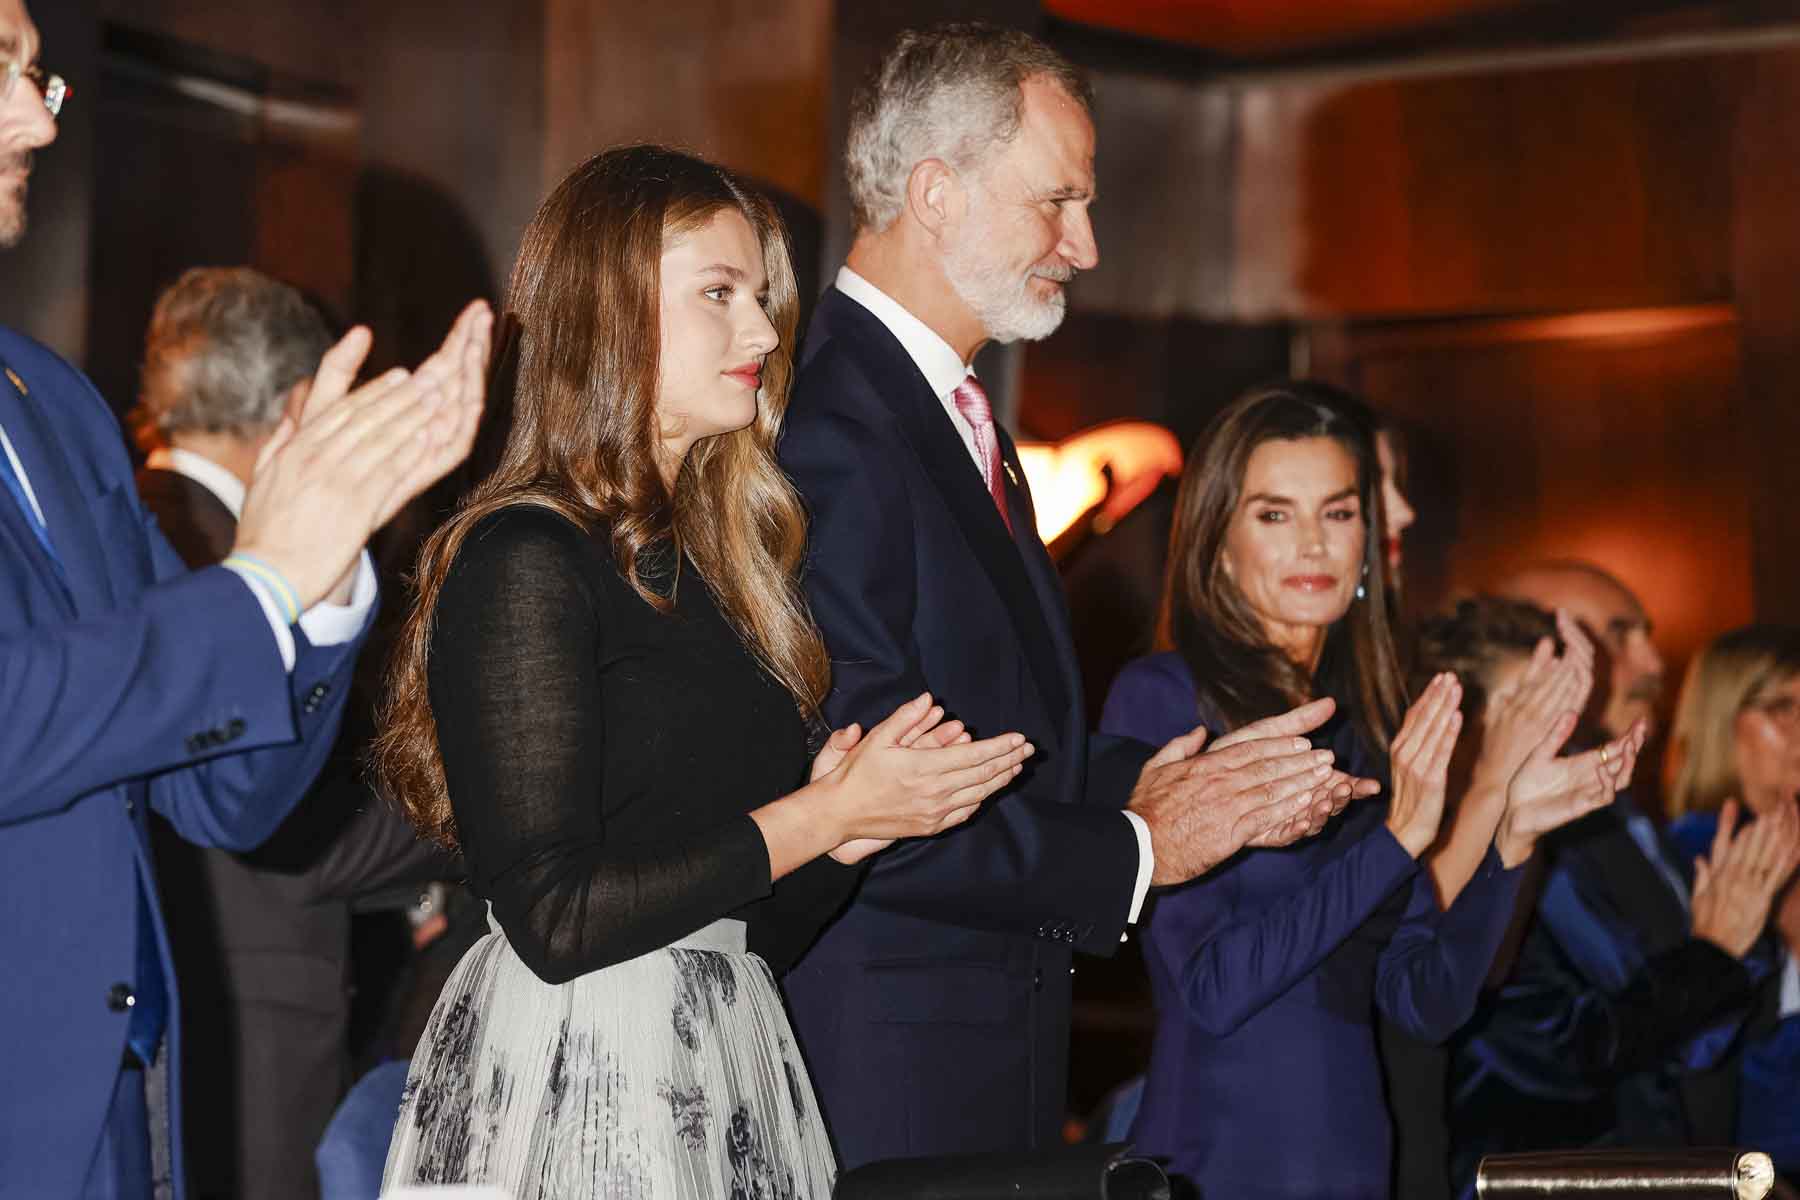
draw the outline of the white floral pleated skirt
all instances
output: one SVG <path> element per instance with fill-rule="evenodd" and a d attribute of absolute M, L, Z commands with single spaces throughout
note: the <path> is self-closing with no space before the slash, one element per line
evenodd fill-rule
<path fill-rule="evenodd" d="M 744 951 L 744 923 L 723 919 L 664 949 L 552 986 L 526 968 L 497 929 L 470 949 L 445 984 L 412 1062 L 385 1171 L 383 1190 L 404 1185 L 479 1184 L 498 1187 L 515 1200 L 579 1200 L 590 1197 L 690 1200 L 829 1200 L 835 1169 L 827 1135 L 776 986 L 765 963 Z"/>

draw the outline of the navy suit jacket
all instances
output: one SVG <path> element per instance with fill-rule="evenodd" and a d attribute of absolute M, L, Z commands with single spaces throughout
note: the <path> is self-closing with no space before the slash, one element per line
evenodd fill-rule
<path fill-rule="evenodd" d="M 936 838 L 904 842 L 876 857 L 849 908 L 785 980 L 797 1030 L 843 1167 L 891 1156 L 1028 1148 L 1056 1143 L 1064 1111 L 1072 949 L 1108 955 L 1124 930 L 1140 861 L 1135 835 L 1120 812 L 1151 749 L 1132 740 L 1089 737 L 1066 605 L 1054 566 L 1036 536 L 1032 505 L 1011 442 L 1001 433 L 1012 534 L 1003 523 L 975 464 L 925 378 L 894 336 L 863 306 L 831 288 L 813 318 L 781 448 L 781 460 L 807 499 L 812 517 L 807 593 L 832 658 L 833 686 L 825 708 L 832 725 L 873 724 L 925 689 L 980 737 L 1019 730 L 1037 746 L 1024 774 L 966 824 Z"/>
<path fill-rule="evenodd" d="M 188 572 L 140 505 L 116 420 L 86 378 L 50 351 L 9 330 L 0 329 L 0 356 L 26 390 L 0 378 L 0 420 L 34 488 L 62 566 L 60 575 L 11 496 L 0 498 L 0 690 L 7 701 L 0 738 L 0 954 L 8 981 L 0 989 L 0 1062 L 9 1085 L 0 1094 L 0 1198 L 35 1199 L 76 1195 L 95 1153 L 124 1049 L 129 1012 L 121 998 L 133 986 L 139 881 L 154 898 L 146 817 L 154 808 L 186 838 L 202 844 L 248 849 L 270 834 L 298 799 L 331 748 L 359 641 L 315 649 L 296 628 L 297 665 L 287 672 L 262 610 L 242 580 L 222 567 Z M 174 1009 L 179 999 L 159 913 L 154 930 Z M 174 1163 L 178 1192 L 182 1174 L 178 1105 L 172 1100 Z M 179 1063 L 179 1026 L 171 1013 L 167 1059 Z"/>

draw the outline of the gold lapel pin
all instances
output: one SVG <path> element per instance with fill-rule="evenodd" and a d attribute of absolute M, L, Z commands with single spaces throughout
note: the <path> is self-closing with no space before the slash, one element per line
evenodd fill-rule
<path fill-rule="evenodd" d="M 3 372 L 21 396 L 29 397 L 29 390 L 23 381 L 10 367 L 6 367 Z"/>
<path fill-rule="evenodd" d="M 1003 465 L 1006 475 L 1015 488 L 1023 487 L 1012 462 L 1008 461 L 1003 461 Z"/>

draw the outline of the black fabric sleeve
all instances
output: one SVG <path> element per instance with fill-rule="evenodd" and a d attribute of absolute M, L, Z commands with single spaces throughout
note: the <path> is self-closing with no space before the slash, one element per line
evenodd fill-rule
<path fill-rule="evenodd" d="M 777 977 L 792 967 L 847 905 L 865 871 L 866 863 L 846 867 L 824 854 L 775 882 L 771 895 L 736 914 L 747 921 L 748 949 L 762 957 Z"/>
<path fill-rule="evenodd" d="M 1754 992 L 1751 976 L 1743 963 L 1705 939 L 1691 937 L 1672 948 L 1649 958 L 1625 990 L 1600 1010 L 1603 1018 L 1587 1025 L 1578 1052 L 1590 1071 L 1620 1074 L 1646 1069 L 1667 1060 L 1674 1048 L 1730 1013 L 1747 1008 Z"/>
<path fill-rule="evenodd" d="M 452 805 L 474 889 L 493 904 L 495 915 L 519 958 L 546 982 L 556 983 L 658 949 L 770 892 L 770 860 L 758 827 L 746 813 L 705 828 L 667 827 L 627 844 L 609 836 L 602 785 L 605 737 L 599 669 L 609 602 L 594 569 L 611 569 L 584 533 L 548 510 L 509 509 L 475 528 L 460 549 L 440 595 L 430 649 L 429 687 Z"/>

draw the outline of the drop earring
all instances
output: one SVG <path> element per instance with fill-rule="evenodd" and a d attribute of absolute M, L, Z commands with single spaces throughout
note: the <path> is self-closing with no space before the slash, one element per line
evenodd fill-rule
<path fill-rule="evenodd" d="M 1365 563 L 1362 569 L 1362 577 L 1357 586 L 1355 593 L 1355 599 L 1360 600 L 1365 599 L 1367 595 L 1366 582 L 1368 574 L 1368 565 Z"/>

